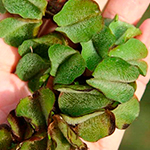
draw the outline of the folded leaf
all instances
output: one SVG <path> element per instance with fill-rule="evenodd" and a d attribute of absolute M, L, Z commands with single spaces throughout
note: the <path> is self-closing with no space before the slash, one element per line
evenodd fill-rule
<path fill-rule="evenodd" d="M 29 53 L 27 54 L 21 58 L 18 64 L 17 65 L 16 69 L 16 73 L 21 80 L 27 81 L 29 80 L 34 76 L 41 71 L 45 70 L 50 67 L 48 66 L 51 64 L 46 63 L 40 56 L 34 53 Z"/>
<path fill-rule="evenodd" d="M 87 83 L 91 86 L 98 89 L 108 98 L 118 102 L 123 103 L 127 101 L 131 98 L 133 97 L 135 90 L 131 85 L 127 83 L 117 82 L 104 80 L 96 78 L 92 78 L 94 79 L 87 80 Z"/>
<path fill-rule="evenodd" d="M 55 101 L 55 95 L 54 94 L 50 89 L 46 88 L 43 88 L 39 90 L 38 100 L 39 100 L 43 114 L 44 114 L 47 124 L 48 126 L 49 119 L 49 115 L 53 108 Z"/>
<path fill-rule="evenodd" d="M 78 53 L 75 54 L 68 58 L 65 62 L 60 65 L 57 71 L 57 73 L 55 77 L 54 81 L 55 85 L 56 83 L 61 84 L 70 84 L 78 77 L 83 74 L 83 73 L 85 69 L 85 62 L 81 55 Z"/>
<path fill-rule="evenodd" d="M 97 34 L 96 33 L 92 39 L 93 43 L 93 44 L 96 50 L 101 57 L 104 58 L 108 56 L 109 48 L 113 46 L 116 40 L 116 38 L 112 33 L 110 29 L 106 26 L 104 26 L 102 30 Z"/>
<path fill-rule="evenodd" d="M 3 150 L 8 150 L 8 149 L 11 145 L 12 141 L 12 137 L 11 133 L 10 128 L 9 126 L 5 124 L 1 124 L 0 127 L 0 149 Z"/>
<path fill-rule="evenodd" d="M 12 13 L 13 14 L 18 14 L 24 18 L 35 19 L 41 19 L 44 14 L 45 16 L 46 5 L 47 7 L 47 1 L 45 0 L 3 0 L 4 5 L 8 12 Z"/>
<path fill-rule="evenodd" d="M 0 14 L 4 14 L 6 11 L 6 10 L 2 1 L 3 0 L 0 0 Z"/>
<path fill-rule="evenodd" d="M 17 117 L 14 110 L 10 112 L 7 118 L 7 120 L 11 127 L 12 133 L 15 139 L 20 142 L 23 140 L 27 140 L 26 139 L 31 137 L 33 133 L 34 132 L 32 127 L 24 120 L 25 119 L 21 117 Z"/>
<path fill-rule="evenodd" d="M 138 67 L 139 69 L 139 71 L 141 75 L 146 76 L 147 72 L 148 66 L 146 62 L 142 60 L 131 60 L 133 61 L 128 61 L 129 63 Z"/>
<path fill-rule="evenodd" d="M 80 139 L 76 133 L 75 135 L 75 133 L 70 127 L 59 115 L 56 115 L 53 117 L 56 122 L 58 126 L 58 127 L 63 134 L 64 136 L 71 145 L 77 149 L 87 149 L 87 147 Z"/>
<path fill-rule="evenodd" d="M 43 113 L 42 112 L 40 104 L 37 98 L 27 97 L 23 99 L 19 102 L 19 103 L 16 109 L 16 115 L 19 117 L 24 117 L 26 120 L 27 121 L 31 123 L 31 124 L 35 129 L 37 131 L 46 127 L 46 120 Z"/>
<path fill-rule="evenodd" d="M 72 117 L 62 114 L 61 115 L 66 122 L 70 125 L 73 125 L 74 126 L 83 122 L 91 118 L 95 117 L 104 113 L 104 111 L 98 111 L 100 112 L 95 112 L 90 114 L 78 117 Z"/>
<path fill-rule="evenodd" d="M 78 52 L 71 48 L 71 47 L 58 44 L 54 44 L 56 45 L 51 46 L 48 51 L 48 53 L 51 63 L 51 69 L 50 74 L 53 76 L 55 76 L 59 66 L 68 59 L 72 55 Z"/>
<path fill-rule="evenodd" d="M 107 112 L 100 115 L 94 117 L 87 120 L 75 127 L 75 129 L 78 135 L 85 140 L 91 142 L 95 142 L 102 138 L 103 138 L 113 133 L 115 129 L 115 123 L 113 114 L 107 111 Z"/>
<path fill-rule="evenodd" d="M 0 31 L 1 29 L 0 36 L 2 38 L 4 38 L 5 42 L 10 45 L 17 47 L 22 44 L 23 41 L 29 39 L 30 39 L 36 36 L 38 32 L 39 28 L 42 23 L 42 21 L 32 20 L 26 20 L 19 18 L 7 18 L 1 21 L 0 22 Z"/>
<path fill-rule="evenodd" d="M 48 131 L 48 133 L 51 137 L 53 141 L 54 142 L 50 145 L 52 146 L 52 144 L 55 145 L 55 148 L 53 149 L 58 150 L 64 149 L 62 150 L 70 150 L 71 146 L 69 142 L 66 140 L 64 136 L 60 130 L 57 126 L 57 125 L 52 122 L 49 126 Z"/>
<path fill-rule="evenodd" d="M 104 59 L 103 60 L 103 61 L 99 63 L 95 70 L 94 71 L 93 76 L 96 78 L 102 79 L 102 80 L 122 82 L 133 82 L 137 79 L 139 75 L 139 71 L 138 68 L 132 65 L 120 58 L 114 57 L 109 57 Z"/>
<path fill-rule="evenodd" d="M 119 20 L 118 16 L 115 16 L 115 17 L 110 23 L 108 26 L 112 32 L 115 36 L 117 40 L 116 43 L 117 44 L 121 44 L 130 38 L 131 38 L 140 34 L 141 34 L 141 33 L 140 29 L 137 28 L 131 24 L 124 22 Z"/>
<path fill-rule="evenodd" d="M 58 100 L 58 104 L 61 111 L 61 112 L 70 116 L 79 116 L 88 114 L 96 111 L 101 110 L 106 107 L 113 103 L 114 102 L 108 99 L 101 93 L 94 89 L 91 90 L 91 87 L 89 91 L 88 87 L 86 90 L 81 91 L 73 90 L 71 91 L 66 89 L 66 91 L 65 92 L 61 92 L 59 97 Z M 62 90 L 64 91 L 64 87 Z M 61 89 L 58 90 L 61 91 Z"/>
<path fill-rule="evenodd" d="M 116 122 L 116 127 L 119 129 L 126 129 L 135 119 L 139 114 L 139 110 L 140 111 L 138 99 L 136 97 L 132 97 L 134 98 L 131 98 L 128 102 L 118 105 L 118 107 L 112 111 L 115 116 L 116 120 L 115 118 Z"/>
<path fill-rule="evenodd" d="M 142 42 L 137 39 L 132 38 L 130 39 L 125 43 L 121 45 L 116 47 L 109 52 L 109 56 L 118 57 L 119 57 L 127 61 L 136 60 L 142 59 L 146 57 L 148 53 L 148 51 L 146 47 Z"/>
<path fill-rule="evenodd" d="M 82 42 L 81 44 L 82 48 L 82 52 L 81 54 L 84 59 L 86 63 L 87 68 L 91 71 L 94 71 L 95 68 L 101 60 L 101 56 L 99 56 L 95 48 L 94 47 L 94 46 L 91 40 L 87 42 Z"/>
<path fill-rule="evenodd" d="M 64 6 L 62 10 L 57 14 L 54 17 L 54 21 L 61 27 L 56 28 L 56 31 L 59 31 L 64 33 L 75 43 L 82 42 L 86 42 L 90 40 L 93 36 L 93 35 L 97 33 L 102 29 L 103 23 L 102 17 L 98 5 L 94 2 L 90 0 L 83 0 L 85 1 L 77 0 L 69 0 Z"/>

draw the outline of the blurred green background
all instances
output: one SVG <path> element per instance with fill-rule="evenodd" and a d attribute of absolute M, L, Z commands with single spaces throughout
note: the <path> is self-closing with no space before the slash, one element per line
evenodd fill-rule
<path fill-rule="evenodd" d="M 132 123 L 130 127 L 126 130 L 125 135 L 120 146 L 119 150 L 150 150 L 150 81 L 148 84 L 145 92 L 140 103 L 141 107 L 141 109 L 139 117 Z M 138 27 L 146 18 L 150 18 L 150 4 L 147 10 L 138 24 Z"/>

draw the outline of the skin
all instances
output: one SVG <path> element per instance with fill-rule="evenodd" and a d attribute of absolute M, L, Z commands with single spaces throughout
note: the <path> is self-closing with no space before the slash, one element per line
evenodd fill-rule
<path fill-rule="evenodd" d="M 14 109 L 21 98 L 23 98 L 29 95 L 30 93 L 27 86 L 27 83 L 26 83 L 22 81 L 14 74 L 16 65 L 20 58 L 20 57 L 16 48 L 9 46 L 4 43 L 3 39 L 0 39 L 0 124 L 4 123 L 6 122 L 6 118 L 10 110 Z M 106 6 L 103 12 L 103 16 L 108 18 L 112 18 L 117 14 L 120 16 L 120 20 L 122 20 L 135 25 L 139 20 L 145 11 L 148 6 L 150 2 L 150 0 L 110 0 Z M 123 130 L 119 130 L 115 129 L 117 130 L 110 136 L 102 139 L 97 142 L 93 143 L 86 142 L 90 150 L 117 150 L 120 144 L 124 132 Z M 145 90 L 147 84 L 150 78 L 150 53 L 149 53 L 148 57 L 144 59 L 148 64 L 148 72 L 146 76 L 147 77 L 144 77 L 140 76 L 137 82 L 137 88 L 136 95 L 139 99 L 140 100 Z M 148 19 L 144 21 L 140 27 L 142 31 L 142 35 L 141 35 L 137 37 L 136 38 L 142 41 L 147 47 L 150 52 L 150 41 L 149 42 L 150 36 L 150 19 Z M 102 7 L 102 0 L 95 0 L 100 6 L 101 9 Z M 0 15 L 0 20 L 5 18 L 9 15 Z"/>

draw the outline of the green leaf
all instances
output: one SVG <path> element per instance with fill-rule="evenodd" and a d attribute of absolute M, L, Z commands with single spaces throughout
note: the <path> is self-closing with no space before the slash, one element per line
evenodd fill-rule
<path fill-rule="evenodd" d="M 0 14 L 4 14 L 6 11 L 6 10 L 2 1 L 3 0 L 0 0 Z"/>
<path fill-rule="evenodd" d="M 56 83 L 61 84 L 70 84 L 78 77 L 83 74 L 83 73 L 85 69 L 85 62 L 81 55 L 78 53 L 77 53 L 73 55 L 69 58 L 63 63 L 60 65 L 57 71 L 57 73 L 55 77 L 54 81 L 55 85 Z"/>
<path fill-rule="evenodd" d="M 148 66 L 146 62 L 142 60 L 135 60 L 131 61 L 128 61 L 129 63 L 138 67 L 139 69 L 139 71 L 141 75 L 146 76 L 148 68 Z"/>
<path fill-rule="evenodd" d="M 51 137 L 55 146 L 56 146 L 55 149 L 56 150 L 62 150 L 60 149 L 66 150 L 70 150 L 71 145 L 70 144 L 66 139 L 60 130 L 57 126 L 58 125 L 54 124 L 54 122 L 52 122 L 49 127 L 48 129 L 48 133 Z"/>
<path fill-rule="evenodd" d="M 100 139 L 112 134 L 114 132 L 115 128 L 115 123 L 114 119 L 115 121 L 113 114 L 107 111 L 107 112 L 104 113 L 94 117 L 87 120 L 75 127 L 75 129 L 78 135 L 85 140 L 91 142 L 95 142 L 99 140 Z"/>
<path fill-rule="evenodd" d="M 47 142 L 46 133 L 44 132 L 42 133 L 37 133 L 33 135 L 35 136 L 33 136 L 29 139 L 25 141 L 24 141 L 19 145 L 21 145 L 20 150 L 46 150 L 47 146 Z"/>
<path fill-rule="evenodd" d="M 23 99 L 22 99 L 18 105 L 16 109 L 16 115 L 19 117 L 24 117 L 26 120 L 27 121 L 31 123 L 31 124 L 35 129 L 37 131 L 46 127 L 46 121 L 44 116 L 42 112 L 40 104 L 37 98 L 35 97 L 31 98 L 33 97 L 27 97 Z"/>
<path fill-rule="evenodd" d="M 101 60 L 101 58 L 98 54 L 95 48 L 94 47 L 94 46 L 91 40 L 87 42 L 82 42 L 81 44 L 82 48 L 82 52 L 81 54 L 86 63 L 86 67 L 91 71 L 93 71 L 98 64 Z"/>
<path fill-rule="evenodd" d="M 116 37 L 115 37 L 107 26 L 104 26 L 102 30 L 92 38 L 93 44 L 99 55 L 103 58 L 107 57 L 108 56 L 109 48 L 113 46 L 116 40 Z"/>
<path fill-rule="evenodd" d="M 118 107 L 112 111 L 115 116 L 116 120 L 116 125 L 118 129 L 126 129 L 135 119 L 139 114 L 139 110 L 140 111 L 138 99 L 136 97 L 132 97 L 134 98 L 131 98 L 128 102 L 118 105 Z"/>
<path fill-rule="evenodd" d="M 56 121 L 56 123 L 58 126 L 58 127 L 63 134 L 64 136 L 71 145 L 77 149 L 87 149 L 87 147 L 80 139 L 76 133 L 75 135 L 75 133 L 62 118 L 58 115 L 54 115 L 54 121 Z"/>
<path fill-rule="evenodd" d="M 78 52 L 71 48 L 71 47 L 58 44 L 55 44 L 49 48 L 48 53 L 51 63 L 51 69 L 50 74 L 53 76 L 55 76 L 57 72 L 59 66 L 68 59 L 72 55 Z"/>
<path fill-rule="evenodd" d="M 141 31 L 137 28 L 134 26 L 130 24 L 119 20 L 118 16 L 114 16 L 116 17 L 110 22 L 109 27 L 112 32 L 115 36 L 117 40 L 116 43 L 119 44 L 123 44 L 121 43 L 129 39 L 130 38 L 131 38 L 137 35 L 141 34 Z"/>
<path fill-rule="evenodd" d="M 99 6 L 94 2 L 90 0 L 83 0 L 85 1 L 77 0 L 68 0 L 70 1 L 66 2 L 61 11 L 54 16 L 54 21 L 60 26 L 65 26 L 69 25 L 74 24 L 89 17 L 100 13 Z"/>
<path fill-rule="evenodd" d="M 3 150 L 8 150 L 8 149 L 11 145 L 12 141 L 12 137 L 11 133 L 10 128 L 9 126 L 5 124 L 1 124 L 0 127 L 0 149 Z"/>
<path fill-rule="evenodd" d="M 116 47 L 109 52 L 109 56 L 118 57 L 119 57 L 127 61 L 136 60 L 142 59 L 146 57 L 148 53 L 148 51 L 145 45 L 140 41 L 136 39 L 132 38 L 130 39 L 126 42 L 126 43 Z"/>
<path fill-rule="evenodd" d="M 140 72 L 140 74 L 145 75 L 146 75 L 147 70 L 147 66 L 145 62 L 140 59 L 142 59 L 146 57 L 148 53 L 148 51 L 145 45 L 140 41 L 136 39 L 132 38 L 130 39 L 124 44 L 118 46 L 113 49 L 109 52 L 109 56 L 118 57 L 119 57 L 125 60 L 131 64 L 137 66 L 139 68 Z"/>
<path fill-rule="evenodd" d="M 49 59 L 48 58 L 48 48 L 54 44 L 66 44 L 66 42 L 64 38 L 63 39 L 62 35 L 56 32 L 52 33 L 51 33 L 47 35 L 43 36 L 39 38 L 31 39 L 25 41 L 18 47 L 18 51 L 21 56 L 25 56 L 24 55 L 31 52 L 31 48 L 33 49 L 33 53 L 37 53 L 39 55 L 43 58 Z"/>
<path fill-rule="evenodd" d="M 133 26 L 133 27 L 128 28 L 125 32 L 115 43 L 115 45 L 120 45 L 124 43 L 129 39 L 141 34 L 142 33 L 141 30 Z"/>
<path fill-rule="evenodd" d="M 40 56 L 34 53 L 29 53 L 27 54 L 21 58 L 16 68 L 16 73 L 21 80 L 27 81 L 29 80 L 34 76 L 41 71 L 46 70 L 49 66 L 51 64 L 46 63 Z"/>
<path fill-rule="evenodd" d="M 88 88 L 85 90 L 80 90 L 82 91 L 76 90 L 71 90 L 66 88 L 65 92 L 61 92 L 58 99 L 58 104 L 61 111 L 61 112 L 70 116 L 79 116 L 88 114 L 99 110 L 103 110 L 103 108 L 104 108 L 113 103 L 114 102 L 108 99 L 101 93 L 94 89 Z M 61 91 L 61 89 L 60 87 L 59 91 Z M 64 91 L 64 87 L 62 90 L 63 91 Z"/>
<path fill-rule="evenodd" d="M 61 115 L 66 122 L 70 125 L 73 125 L 74 126 L 83 122 L 89 119 L 97 116 L 104 113 L 104 111 L 98 111 L 100 112 L 95 112 L 90 114 L 78 117 L 72 117 L 62 114 Z"/>
<path fill-rule="evenodd" d="M 2 38 L 4 38 L 5 42 L 10 45 L 17 47 L 22 44 L 23 41 L 34 37 L 37 35 L 39 28 L 42 23 L 42 21 L 32 20 L 26 20 L 19 18 L 7 18 L 1 21 L 0 22 L 0 31 L 1 29 L 0 36 Z"/>
<path fill-rule="evenodd" d="M 127 83 L 117 82 L 105 80 L 100 79 L 96 78 L 92 78 L 94 79 L 87 80 L 87 83 L 91 86 L 98 89 L 108 98 L 118 102 L 123 103 L 127 101 L 131 98 L 133 97 L 135 90 L 131 85 Z"/>
<path fill-rule="evenodd" d="M 70 39 L 75 43 L 84 42 L 86 42 L 90 40 L 93 36 L 94 35 L 99 32 L 102 28 L 103 23 L 102 18 L 103 17 L 99 15 L 95 15 L 97 16 L 94 16 L 88 19 L 83 20 L 82 22 L 78 22 L 78 23 L 66 26 L 58 27 L 57 26 L 56 31 L 62 32 L 66 34 L 69 38 Z"/>
<path fill-rule="evenodd" d="M 102 79 L 103 80 L 122 82 L 133 82 L 138 78 L 139 74 L 138 68 L 132 65 L 120 58 L 114 57 L 109 57 L 104 59 L 103 60 L 103 61 L 99 63 L 95 70 L 93 74 L 94 78 Z"/>
<path fill-rule="evenodd" d="M 49 119 L 49 115 L 53 108 L 55 101 L 55 95 L 54 94 L 50 89 L 46 88 L 43 88 L 39 90 L 38 100 L 39 100 L 43 114 L 44 114 L 47 124 L 48 126 Z"/>
<path fill-rule="evenodd" d="M 2 0 L 6 9 L 7 9 L 7 11 L 13 14 L 18 14 L 24 18 L 35 19 L 41 19 L 44 14 L 45 16 L 46 5 L 47 7 L 47 1 L 45 0 Z"/>
<path fill-rule="evenodd" d="M 82 42 L 86 42 L 90 40 L 94 34 L 98 33 L 101 30 L 103 22 L 100 10 L 99 11 L 99 6 L 94 2 L 90 0 L 83 0 L 85 1 L 77 0 L 69 0 L 64 6 L 60 12 L 54 16 L 54 21 L 61 27 L 56 28 L 56 31 L 64 32 L 74 43 Z"/>

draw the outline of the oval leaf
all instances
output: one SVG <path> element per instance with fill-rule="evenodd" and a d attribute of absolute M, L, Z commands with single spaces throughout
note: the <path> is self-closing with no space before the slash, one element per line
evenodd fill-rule
<path fill-rule="evenodd" d="M 33 77 L 34 76 L 41 71 L 46 70 L 49 66 L 49 64 L 44 61 L 40 56 L 34 53 L 29 53 L 27 54 L 21 58 L 16 68 L 16 73 L 21 80 L 27 81 Z"/>
<path fill-rule="evenodd" d="M 56 45 L 51 46 L 48 51 L 49 56 L 51 63 L 51 69 L 50 74 L 53 76 L 55 76 L 58 68 L 64 61 L 72 55 L 78 52 L 71 48 L 71 47 L 58 44 L 54 44 Z"/>
<path fill-rule="evenodd" d="M 38 32 L 39 28 L 42 23 L 42 21 L 32 20 L 26 20 L 19 18 L 7 18 L 1 21 L 0 22 L 0 30 L 1 28 L 0 37 L 3 38 L 4 38 L 5 42 L 10 45 L 13 46 L 17 47 L 22 44 L 23 41 L 29 39 L 30 39 L 36 36 Z"/>
<path fill-rule="evenodd" d="M 91 113 L 95 111 L 101 110 L 109 105 L 113 103 L 114 102 L 108 99 L 101 93 L 94 89 L 88 91 L 88 89 L 84 91 L 78 91 L 78 92 L 75 90 L 70 91 L 66 89 L 66 91 L 61 93 L 58 99 L 58 104 L 61 111 L 61 112 L 70 116 L 79 116 Z M 61 91 L 61 89 L 58 90 Z"/>
<path fill-rule="evenodd" d="M 83 74 L 83 73 L 85 69 L 85 62 L 81 55 L 78 53 L 75 54 L 69 58 L 63 63 L 59 66 L 57 73 L 54 80 L 55 85 L 56 83 L 63 84 L 69 84 L 73 82 L 76 78 Z"/>

